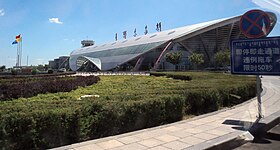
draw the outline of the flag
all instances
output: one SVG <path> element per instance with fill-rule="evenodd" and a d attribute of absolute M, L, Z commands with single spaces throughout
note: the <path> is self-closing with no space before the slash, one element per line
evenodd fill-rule
<path fill-rule="evenodd" d="M 21 37 L 20 33 L 19 35 L 16 36 L 16 39 L 22 38 Z"/>
<path fill-rule="evenodd" d="M 15 41 L 11 43 L 13 44 L 17 44 L 19 43 L 15 40 Z"/>
<path fill-rule="evenodd" d="M 21 42 L 22 41 L 22 37 L 18 38 L 16 38 L 16 42 Z"/>

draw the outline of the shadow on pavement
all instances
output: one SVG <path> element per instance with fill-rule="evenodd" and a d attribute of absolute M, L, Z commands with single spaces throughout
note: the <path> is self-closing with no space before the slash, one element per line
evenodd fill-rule
<path fill-rule="evenodd" d="M 256 138 L 256 136 L 252 142 L 253 143 L 264 144 L 268 144 L 272 143 L 272 142 L 264 138 Z"/>
<path fill-rule="evenodd" d="M 268 132 L 265 136 L 266 139 L 268 139 L 276 141 L 280 141 L 280 134 Z"/>
<path fill-rule="evenodd" d="M 254 122 L 245 121 L 237 120 L 226 120 L 221 124 L 231 125 L 235 125 L 235 127 L 231 127 L 234 129 L 244 131 L 249 131 L 252 126 L 257 123 L 258 123 L 259 120 L 258 119 Z"/>

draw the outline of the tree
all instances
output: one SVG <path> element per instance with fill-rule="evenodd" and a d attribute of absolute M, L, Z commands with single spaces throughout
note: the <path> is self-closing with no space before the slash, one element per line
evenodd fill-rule
<path fill-rule="evenodd" d="M 224 50 L 226 51 L 220 51 L 215 54 L 214 58 L 217 66 L 219 67 L 222 66 L 225 70 L 226 68 L 226 66 L 230 65 L 230 51 L 228 50 Z"/>
<path fill-rule="evenodd" d="M 166 61 L 176 66 L 177 65 L 180 63 L 182 57 L 182 53 L 180 52 L 170 52 L 166 54 L 165 57 Z"/>
<path fill-rule="evenodd" d="M 6 68 L 6 66 L 4 65 L 0 67 L 0 71 L 4 71 Z"/>
<path fill-rule="evenodd" d="M 203 63 L 204 63 L 204 58 L 203 60 L 204 55 L 203 54 L 193 53 L 189 56 L 188 57 L 189 61 L 193 64 L 194 64 L 194 69 L 197 69 L 197 65 L 199 65 Z"/>

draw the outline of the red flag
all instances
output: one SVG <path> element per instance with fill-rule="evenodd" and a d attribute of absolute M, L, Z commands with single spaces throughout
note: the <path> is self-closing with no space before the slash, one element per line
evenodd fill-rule
<path fill-rule="evenodd" d="M 20 34 L 16 36 L 16 39 L 19 39 L 20 38 Z"/>

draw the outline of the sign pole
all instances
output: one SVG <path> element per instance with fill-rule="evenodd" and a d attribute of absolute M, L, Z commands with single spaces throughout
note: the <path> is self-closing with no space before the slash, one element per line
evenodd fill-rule
<path fill-rule="evenodd" d="M 259 75 L 256 75 L 256 79 L 257 89 L 257 94 L 258 108 L 258 117 L 257 115 L 258 119 L 264 118 L 263 117 L 262 113 L 262 109 L 261 105 L 262 107 L 261 98 L 261 80 Z"/>
<path fill-rule="evenodd" d="M 280 73 L 280 70 L 278 62 L 280 55 L 280 51 L 279 46 L 280 40 L 278 37 L 274 38 L 269 38 L 261 39 L 259 38 L 266 37 L 270 30 L 271 26 L 271 21 L 269 15 L 265 12 L 261 10 L 251 10 L 242 15 L 240 22 L 240 31 L 248 38 L 251 40 L 241 41 L 235 41 L 236 45 L 233 45 L 233 42 L 231 42 L 232 54 L 231 60 L 235 61 L 235 58 L 238 63 L 231 62 L 232 69 L 232 73 L 249 74 L 256 75 L 257 96 L 258 108 L 258 114 L 257 118 L 259 119 L 263 118 L 262 110 L 261 95 L 262 90 L 261 83 L 260 75 L 271 75 Z M 235 46 L 234 49 L 233 51 L 233 46 Z"/>

